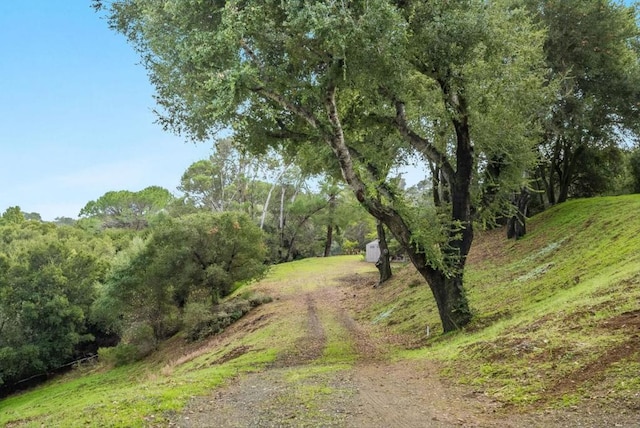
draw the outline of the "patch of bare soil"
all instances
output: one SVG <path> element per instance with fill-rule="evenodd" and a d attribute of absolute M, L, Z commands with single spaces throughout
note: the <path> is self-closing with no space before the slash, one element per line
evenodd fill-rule
<path fill-rule="evenodd" d="M 522 413 L 521 409 L 509 408 L 478 391 L 452 384 L 440 378 L 438 365 L 429 361 L 388 361 L 387 350 L 391 344 L 396 345 L 398 338 L 372 333 L 372 325 L 354 320 L 351 315 L 359 300 L 354 294 L 371 290 L 376 276 L 351 275 L 342 279 L 343 286 L 322 285 L 315 291 L 292 296 L 287 305 L 277 305 L 278 313 L 269 314 L 274 317 L 286 317 L 292 307 L 307 308 L 306 322 L 302 326 L 304 333 L 293 349 L 278 356 L 275 363 L 260 372 L 244 375 L 208 396 L 194 398 L 182 414 L 175 416 L 169 426 L 176 427 L 392 427 L 591 427 L 640 426 L 637 412 L 623 413 L 590 407 L 590 403 L 564 410 L 540 409 L 532 413 Z M 323 355 L 330 326 L 322 324 L 325 319 L 337 320 L 349 335 L 357 356 L 357 362 L 348 369 L 318 370 L 317 360 Z M 265 313 L 245 319 L 243 329 L 264 321 Z M 247 350 L 240 347 L 229 351 L 219 361 L 234 358 Z M 612 362 L 629 355 L 626 348 L 611 350 L 618 353 L 606 361 Z M 626 327 L 637 322 L 638 313 L 619 320 Z M 558 385 L 558 392 L 568 387 Z M 632 346 L 637 349 L 637 341 Z"/>
<path fill-rule="evenodd" d="M 618 316 L 602 323 L 602 328 L 628 331 L 628 339 L 619 345 L 609 349 L 595 361 L 587 365 L 580 368 L 568 376 L 562 379 L 548 392 L 548 399 L 558 398 L 588 382 L 602 380 L 606 372 L 613 364 L 630 358 L 640 350 L 640 311 L 633 311 Z"/>
<path fill-rule="evenodd" d="M 230 351 L 226 353 L 221 357 L 210 364 L 212 365 L 218 365 L 238 358 L 251 350 L 251 347 L 247 346 L 239 346 L 234 348 Z"/>

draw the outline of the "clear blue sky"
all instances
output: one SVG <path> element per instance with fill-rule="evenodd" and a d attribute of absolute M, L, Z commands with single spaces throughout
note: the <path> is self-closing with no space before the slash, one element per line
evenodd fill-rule
<path fill-rule="evenodd" d="M 160 185 L 175 193 L 181 175 L 191 162 L 208 157 L 211 144 L 195 145 L 162 130 L 151 111 L 154 106 L 153 91 L 135 53 L 122 36 L 108 29 L 106 22 L 90 8 L 90 0 L 0 0 L 0 214 L 9 206 L 19 205 L 24 212 L 39 212 L 46 221 L 62 216 L 75 217 L 85 204 L 111 190 L 140 190 L 150 185 Z"/>

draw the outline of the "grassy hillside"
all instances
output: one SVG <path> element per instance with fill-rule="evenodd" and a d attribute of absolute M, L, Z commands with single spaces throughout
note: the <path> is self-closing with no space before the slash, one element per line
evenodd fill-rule
<path fill-rule="evenodd" d="M 395 284 L 385 287 L 375 303 L 360 316 L 395 332 L 411 335 L 417 350 L 400 353 L 408 358 L 435 358 L 443 362 L 446 375 L 508 403 L 536 403 L 540 405 L 568 405 L 590 396 L 599 402 L 639 408 L 640 398 L 640 195 L 569 201 L 534 217 L 528 223 L 528 235 L 519 241 L 507 241 L 502 230 L 480 233 L 472 249 L 466 275 L 469 299 L 476 314 L 474 322 L 463 332 L 439 337 L 437 313 L 429 291 L 409 267 L 396 274 Z M 426 326 L 430 326 L 431 335 L 427 337 Z"/>
<path fill-rule="evenodd" d="M 391 342 L 393 359 L 433 359 L 441 362 L 442 373 L 453 381 L 471 385 L 473 390 L 522 408 L 572 405 L 585 397 L 603 405 L 614 405 L 622 411 L 640 407 L 640 195 L 571 201 L 530 219 L 528 236 L 518 241 L 507 241 L 502 230 L 478 234 L 469 261 L 466 279 L 470 302 L 476 314 L 473 324 L 464 331 L 441 336 L 437 313 L 429 289 L 410 266 L 395 266 L 394 280 L 379 289 L 371 289 L 375 276 L 372 264 L 358 263 L 358 256 L 310 259 L 275 267 L 266 279 L 250 286 L 275 297 L 274 302 L 264 305 L 219 336 L 203 343 L 188 344 L 178 336 L 163 345 L 161 350 L 146 361 L 117 369 L 99 366 L 85 367 L 34 390 L 0 401 L 0 426 L 163 426 L 194 396 L 203 395 L 238 375 L 275 365 L 285 350 L 294 350 L 294 357 L 306 362 L 302 344 L 312 305 L 289 297 L 312 292 L 319 286 L 339 287 L 358 319 L 386 348 Z M 343 329 L 334 319 L 318 320 L 324 323 L 323 347 L 310 365 L 301 365 L 291 374 L 303 379 L 319 372 L 344 370 L 354 364 L 354 349 Z M 348 285 L 335 280 L 344 276 L 350 277 Z M 323 385 L 322 394 L 330 394 L 330 389 Z"/>
<path fill-rule="evenodd" d="M 284 353 L 298 353 L 296 349 L 304 335 L 308 308 L 289 299 L 289 296 L 311 292 L 320 285 L 335 285 L 330 278 L 354 273 L 354 264 L 357 272 L 366 273 L 376 269 L 370 264 L 360 262 L 360 255 L 324 259 L 308 259 L 293 263 L 276 266 L 263 281 L 250 286 L 275 297 L 276 301 L 262 306 L 230 327 L 222 334 L 203 342 L 188 344 L 179 335 L 162 344 L 160 350 L 142 362 L 119 368 L 111 368 L 100 365 L 80 368 L 41 387 L 0 401 L 0 426 L 21 427 L 112 427 L 167 426 L 174 415 L 182 410 L 193 396 L 206 395 L 229 380 L 245 373 L 259 371 L 275 363 L 278 356 Z M 353 362 L 351 344 L 341 340 L 342 330 L 327 331 L 324 351 L 314 367 L 302 367 L 296 375 L 301 378 L 322 370 L 340 370 Z"/>

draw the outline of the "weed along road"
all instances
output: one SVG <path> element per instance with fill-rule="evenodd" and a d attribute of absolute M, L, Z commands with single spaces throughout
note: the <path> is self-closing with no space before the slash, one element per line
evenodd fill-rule
<path fill-rule="evenodd" d="M 488 417 L 493 404 L 490 400 L 444 384 L 439 380 L 437 367 L 428 361 L 397 361 L 392 340 L 372 331 L 371 323 L 355 321 L 350 309 L 361 290 L 367 292 L 376 279 L 372 266 L 352 257 L 325 260 L 332 264 L 319 272 L 314 272 L 315 265 L 309 263 L 310 272 L 298 264 L 298 269 L 263 282 L 261 290 L 275 297 L 274 301 L 248 316 L 227 338 L 230 349 L 242 349 L 248 352 L 272 352 L 262 346 L 276 346 L 277 350 L 273 361 L 260 370 L 238 376 L 208 396 L 194 398 L 183 413 L 174 417 L 172 425 L 183 427 L 232 427 L 321 426 L 366 427 L 435 427 L 493 425 Z M 272 335 L 259 345 L 230 345 L 235 340 L 242 341 L 243 329 L 257 324 Z"/>

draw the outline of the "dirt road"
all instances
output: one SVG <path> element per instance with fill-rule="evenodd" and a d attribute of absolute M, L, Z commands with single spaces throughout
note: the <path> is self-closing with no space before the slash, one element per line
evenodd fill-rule
<path fill-rule="evenodd" d="M 589 415 L 587 409 L 519 414 L 510 414 L 497 402 L 482 394 L 441 380 L 435 363 L 427 361 L 391 361 L 391 343 L 383 337 L 375 336 L 370 325 L 360 323 L 353 319 L 349 309 L 354 298 L 353 269 L 363 269 L 353 263 L 331 273 L 299 279 L 300 285 L 290 284 L 284 289 L 273 287 L 267 291 L 276 297 L 270 318 L 287 317 L 298 323 L 301 333 L 291 348 L 280 353 L 272 364 L 260 372 L 241 375 L 227 387 L 213 391 L 210 396 L 194 398 L 183 413 L 175 417 L 170 425 L 178 427 L 441 427 L 571 427 L 628 426 L 611 421 L 612 415 Z M 375 283 L 375 274 L 363 274 L 359 278 Z M 248 317 L 262 317 L 259 311 Z M 300 313 L 307 313 L 300 324 Z M 346 344 L 348 349 L 334 349 Z"/>

